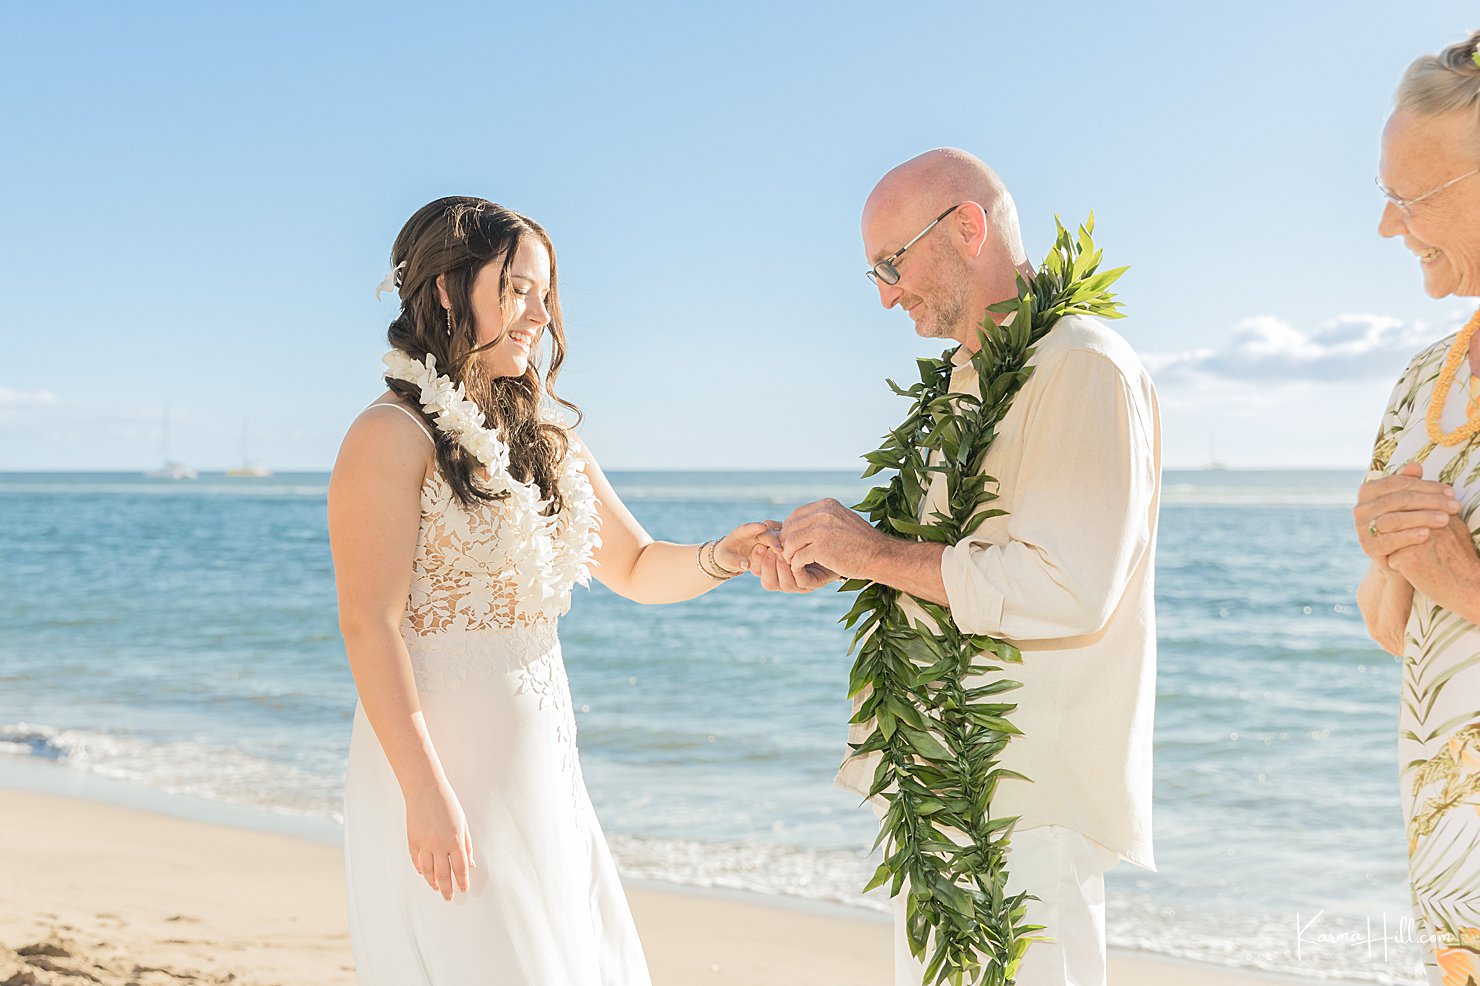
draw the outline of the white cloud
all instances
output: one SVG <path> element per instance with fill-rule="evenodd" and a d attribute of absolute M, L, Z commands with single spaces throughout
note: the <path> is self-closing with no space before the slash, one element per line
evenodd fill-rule
<path fill-rule="evenodd" d="M 8 387 L 0 386 L 0 408 L 11 409 L 24 409 L 54 406 L 59 402 L 55 394 L 46 389 L 26 391 Z"/>
<path fill-rule="evenodd" d="M 1345 314 L 1330 320 L 1307 333 L 1272 315 L 1256 315 L 1237 324 L 1228 342 L 1220 348 L 1145 355 L 1145 364 L 1159 384 L 1196 383 L 1200 385 L 1219 380 L 1233 383 L 1306 382 L 1330 383 L 1371 378 L 1395 378 L 1417 351 L 1454 331 L 1465 316 L 1454 316 L 1453 323 L 1439 327 L 1373 314 Z"/>

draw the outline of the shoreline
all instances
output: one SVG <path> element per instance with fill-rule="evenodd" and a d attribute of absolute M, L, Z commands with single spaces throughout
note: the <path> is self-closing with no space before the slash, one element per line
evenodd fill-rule
<path fill-rule="evenodd" d="M 7 879 L 0 887 L 0 982 L 72 983 L 86 978 L 54 978 L 75 967 L 102 984 L 202 982 L 252 986 L 299 983 L 352 986 L 354 979 L 345 914 L 342 860 L 337 824 L 151 790 L 46 764 L 23 764 L 0 756 L 0 858 L 7 859 Z M 720 888 L 692 886 L 623 876 L 656 985 L 702 982 L 720 986 L 781 986 L 828 982 L 888 986 L 892 981 L 892 942 L 889 916 L 846 904 Z M 1111 981 L 1149 986 L 1268 986 L 1347 982 L 1218 965 L 1111 947 Z"/>

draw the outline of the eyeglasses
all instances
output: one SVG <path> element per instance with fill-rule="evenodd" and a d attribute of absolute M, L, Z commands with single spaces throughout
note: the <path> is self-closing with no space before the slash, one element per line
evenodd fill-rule
<path fill-rule="evenodd" d="M 964 203 L 957 203 L 942 213 L 917 235 L 892 255 L 877 263 L 867 272 L 867 276 L 876 283 L 882 282 L 887 285 L 893 285 L 899 282 L 901 276 L 894 264 L 908 249 L 930 232 L 935 226 Z"/>
<path fill-rule="evenodd" d="M 1403 199 L 1397 196 L 1382 183 L 1380 178 L 1374 178 L 1375 183 L 1386 199 L 1399 209 L 1407 217 L 1411 217 L 1411 208 L 1419 202 L 1430 197 L 1467 178 L 1480 173 L 1480 168 L 1475 168 L 1418 196 L 1408 199 Z"/>

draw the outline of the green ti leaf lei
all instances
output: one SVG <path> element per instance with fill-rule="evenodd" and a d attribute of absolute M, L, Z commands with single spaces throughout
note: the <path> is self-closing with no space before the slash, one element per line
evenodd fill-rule
<path fill-rule="evenodd" d="M 1010 986 L 1028 946 L 1045 927 L 1025 922 L 1027 893 L 1007 895 L 1004 856 L 1016 817 L 992 817 L 991 799 L 1001 779 L 1030 779 L 999 766 L 996 758 L 1019 731 L 1007 718 L 1018 707 L 1002 697 L 1021 684 L 1001 676 L 1001 664 L 1021 662 L 1019 650 L 1002 639 L 960 632 L 947 607 L 913 598 L 935 626 L 911 621 L 901 604 L 903 593 L 879 583 L 850 579 L 840 590 L 860 593 L 843 623 L 854 630 L 858 656 L 850 674 L 849 697 L 872 687 L 852 722 L 875 721 L 875 728 L 853 755 L 882 754 L 868 797 L 882 794 L 889 802 L 875 846 L 885 843 L 885 857 L 864 892 L 889 882 L 896 897 L 908 878 L 907 935 L 912 952 L 925 966 L 925 982 L 934 986 Z M 906 390 L 889 380 L 894 392 L 915 402 L 906 418 L 866 460 L 865 478 L 890 469 L 895 475 L 856 506 L 886 535 L 952 546 L 987 519 L 1007 513 L 992 507 L 997 480 L 982 474 L 983 463 L 1012 401 L 1031 374 L 1034 347 L 1063 315 L 1122 316 L 1108 288 L 1127 268 L 1098 272 L 1101 254 L 1093 245 L 1093 214 L 1073 238 L 1056 218 L 1056 242 L 1033 280 L 1018 274 L 1017 297 L 992 305 L 977 329 L 981 347 L 972 359 L 982 398 L 948 392 L 952 366 L 949 349 L 938 359 L 919 359 L 920 382 Z M 944 475 L 949 508 L 920 519 L 926 490 L 935 472 Z M 968 677 L 995 676 L 968 688 Z M 1000 328 L 990 315 L 1011 316 Z"/>

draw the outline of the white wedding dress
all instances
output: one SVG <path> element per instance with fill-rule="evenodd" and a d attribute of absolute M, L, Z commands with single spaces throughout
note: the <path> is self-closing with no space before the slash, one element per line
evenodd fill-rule
<path fill-rule="evenodd" d="M 360 986 L 651 986 L 645 958 L 617 872 L 581 776 L 570 695 L 553 616 L 522 612 L 506 560 L 510 530 L 499 503 L 465 509 L 439 472 L 425 483 L 412 587 L 402 627 L 430 737 L 469 824 L 474 861 L 468 890 L 447 901 L 416 872 L 408 851 L 405 806 L 401 790 L 361 704 L 354 715 L 345 787 L 344 838 L 350 933 Z M 568 608 L 570 585 L 562 586 L 558 609 Z M 559 552 L 559 541 L 541 548 Z"/>

